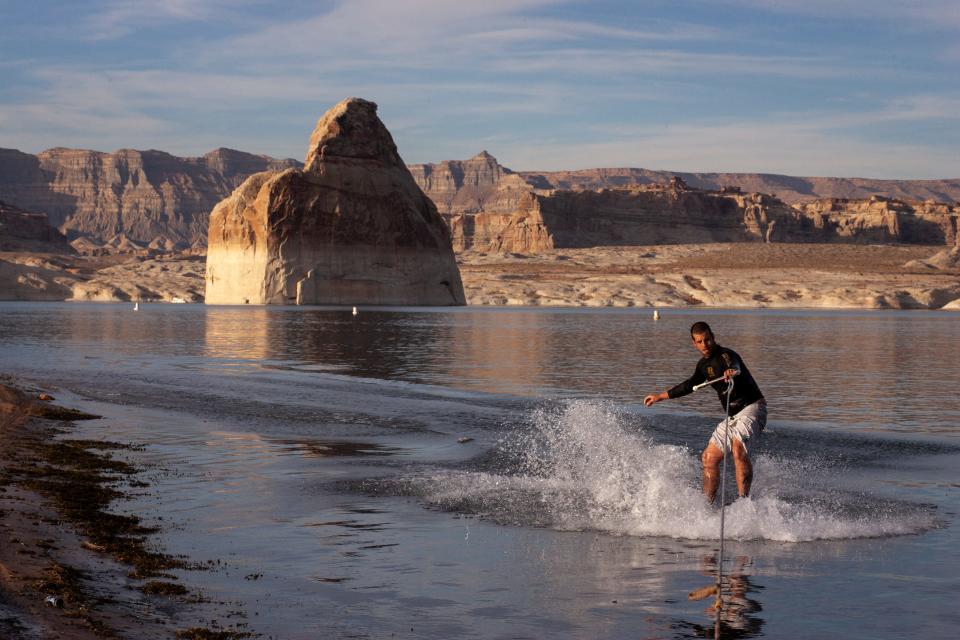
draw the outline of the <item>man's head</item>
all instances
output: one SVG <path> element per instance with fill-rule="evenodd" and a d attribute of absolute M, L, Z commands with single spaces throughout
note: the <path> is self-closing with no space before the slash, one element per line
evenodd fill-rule
<path fill-rule="evenodd" d="M 692 340 L 695 347 L 701 353 L 703 357 L 709 357 L 716 346 L 715 338 L 711 329 L 707 323 L 701 321 L 693 324 L 690 330 Z"/>

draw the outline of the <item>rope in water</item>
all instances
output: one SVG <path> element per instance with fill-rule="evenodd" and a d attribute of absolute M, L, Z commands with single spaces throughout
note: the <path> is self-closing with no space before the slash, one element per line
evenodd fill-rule
<path fill-rule="evenodd" d="M 725 508 L 725 489 L 727 470 L 727 454 L 729 446 L 730 406 L 730 400 L 734 382 L 732 378 L 728 380 L 726 394 L 726 415 L 724 427 L 723 458 L 721 477 L 720 503 L 721 503 L 719 551 L 716 590 L 715 615 L 715 639 L 720 639 L 720 621 L 722 605 L 722 583 L 724 548 Z"/>

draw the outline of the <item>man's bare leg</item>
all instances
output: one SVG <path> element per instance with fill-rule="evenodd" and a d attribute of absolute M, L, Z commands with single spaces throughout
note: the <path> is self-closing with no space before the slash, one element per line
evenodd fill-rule
<path fill-rule="evenodd" d="M 751 486 L 753 477 L 753 469 L 749 454 L 742 442 L 738 439 L 734 439 L 732 443 L 733 456 L 736 470 L 736 478 L 738 489 L 738 493 L 740 497 L 745 497 L 749 496 Z"/>
<path fill-rule="evenodd" d="M 717 446 L 710 442 L 702 454 L 703 472 L 703 491 L 709 503 L 714 502 L 720 481 L 720 464 L 723 459 L 723 453 Z M 739 439 L 733 439 L 732 446 L 732 451 L 736 472 L 736 478 L 739 497 L 745 497 L 749 496 L 753 475 L 752 464 L 747 450 Z"/>
<path fill-rule="evenodd" d="M 720 464 L 723 458 L 723 453 L 717 446 L 710 442 L 704 450 L 702 454 L 703 474 L 703 491 L 709 503 L 713 503 L 715 499 L 720 479 Z"/>

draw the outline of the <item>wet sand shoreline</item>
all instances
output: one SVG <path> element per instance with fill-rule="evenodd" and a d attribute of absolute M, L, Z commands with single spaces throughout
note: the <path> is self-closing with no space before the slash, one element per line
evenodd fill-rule
<path fill-rule="evenodd" d="M 137 478 L 141 471 L 113 454 L 133 447 L 113 442 L 68 439 L 73 421 L 100 417 L 56 405 L 48 392 L 3 375 L 0 386 L 0 516 L 0 609 L 0 635 L 9 640 L 28 640 L 57 637 L 85 640 L 122 637 L 149 638 L 213 638 L 224 640 L 253 637 L 249 632 L 230 629 L 187 628 L 168 612 L 187 608 L 205 599 L 180 584 L 171 569 L 204 569 L 183 558 L 166 555 L 150 538 L 158 529 L 145 525 L 137 514 L 123 513 L 110 505 L 122 502 L 130 491 L 142 491 L 150 486 Z"/>

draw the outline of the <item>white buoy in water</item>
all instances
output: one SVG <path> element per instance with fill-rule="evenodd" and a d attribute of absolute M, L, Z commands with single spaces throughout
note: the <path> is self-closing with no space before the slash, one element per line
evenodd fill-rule
<path fill-rule="evenodd" d="M 659 310 L 655 309 L 653 313 L 653 320 L 658 320 L 660 319 L 660 315 Z"/>
<path fill-rule="evenodd" d="M 358 315 L 358 311 L 356 306 L 353 306 L 352 309 L 352 315 L 354 315 L 354 316 Z"/>
<path fill-rule="evenodd" d="M 134 311 L 138 311 L 139 309 L 139 303 L 137 302 L 136 301 L 133 309 Z"/>

